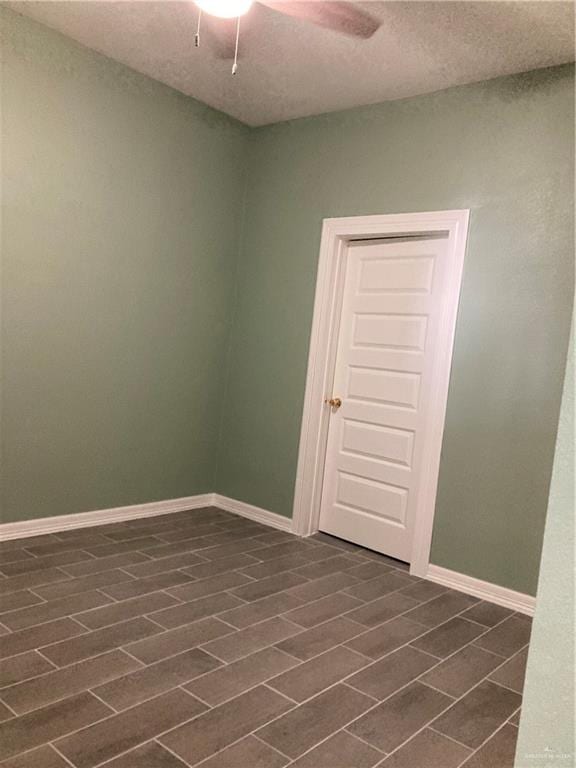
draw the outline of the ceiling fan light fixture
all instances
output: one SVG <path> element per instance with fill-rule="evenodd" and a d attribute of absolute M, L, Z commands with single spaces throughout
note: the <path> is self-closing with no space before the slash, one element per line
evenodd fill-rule
<path fill-rule="evenodd" d="M 253 0 L 195 0 L 195 4 L 204 12 L 210 15 L 222 18 L 236 18 L 241 16 L 248 12 L 253 3 Z"/>

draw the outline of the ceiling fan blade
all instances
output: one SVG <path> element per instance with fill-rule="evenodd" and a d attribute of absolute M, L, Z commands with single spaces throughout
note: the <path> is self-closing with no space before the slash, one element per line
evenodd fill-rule
<path fill-rule="evenodd" d="M 355 37 L 368 38 L 372 36 L 381 25 L 379 21 L 358 7 L 355 3 L 338 0 L 334 1 L 314 0 L 297 0 L 293 1 L 258 0 L 263 4 L 281 13 L 298 18 L 335 31 Z"/>

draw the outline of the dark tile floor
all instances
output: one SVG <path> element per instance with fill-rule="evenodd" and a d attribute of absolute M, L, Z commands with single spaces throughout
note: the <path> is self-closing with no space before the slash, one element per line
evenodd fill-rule
<path fill-rule="evenodd" d="M 1 543 L 0 547 L 0 765 L 4 768 L 178 768 L 200 765 L 204 768 L 440 768 L 512 768 L 530 628 L 529 618 L 410 576 L 404 564 L 321 534 L 305 541 L 213 508 Z"/>

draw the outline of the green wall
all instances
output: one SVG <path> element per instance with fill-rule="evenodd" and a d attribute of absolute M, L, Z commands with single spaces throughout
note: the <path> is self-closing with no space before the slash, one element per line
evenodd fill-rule
<path fill-rule="evenodd" d="M 224 365 L 232 302 L 244 180 L 246 128 L 230 118 L 80 46 L 57 33 L 2 8 L 2 201 L 3 339 L 2 520 L 19 520 L 185 496 L 213 490 L 220 421 Z"/>
<path fill-rule="evenodd" d="M 530 594 L 535 591 L 568 335 L 573 281 L 573 67 L 565 66 L 443 91 L 425 96 L 255 129 L 250 136 L 250 181 L 230 357 L 217 485 L 220 493 L 290 516 L 291 512 L 322 217 L 462 208 L 471 208 L 471 222 L 458 321 L 441 466 L 432 555 L 433 563 Z"/>
<path fill-rule="evenodd" d="M 515 768 L 540 768 L 553 765 L 572 766 L 576 765 L 574 659 L 575 653 L 575 610 L 574 605 L 575 537 L 574 501 L 575 497 L 574 404 L 575 381 L 574 376 L 574 345 L 572 341 L 568 359 L 550 493 L 537 595 L 537 605 L 532 631 Z"/>
<path fill-rule="evenodd" d="M 250 130 L 228 117 L 78 45 L 42 26 L 0 7 L 3 34 L 2 107 L 2 366 L 2 520 L 21 520 L 215 491 L 287 515 L 291 514 L 321 221 L 328 216 L 464 208 L 472 211 L 444 439 L 432 559 L 434 563 L 525 592 L 535 592 L 571 307 L 573 235 L 573 67 L 567 66 L 456 88 L 426 96 Z"/>

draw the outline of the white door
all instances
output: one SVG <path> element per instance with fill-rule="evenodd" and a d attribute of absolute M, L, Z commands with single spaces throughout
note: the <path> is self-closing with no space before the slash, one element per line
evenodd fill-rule
<path fill-rule="evenodd" d="M 440 335 L 454 332 L 443 320 L 443 303 L 447 301 L 450 253 L 448 236 L 351 242 L 347 248 L 343 294 L 333 388 L 328 397 L 342 399 L 341 407 L 326 406 L 331 411 L 323 484 L 319 528 L 323 531 L 405 561 L 410 561 L 416 511 L 422 500 L 423 448 L 430 435 L 431 385 Z"/>

